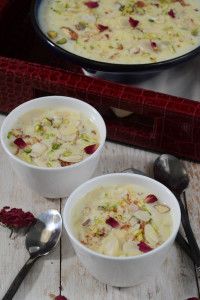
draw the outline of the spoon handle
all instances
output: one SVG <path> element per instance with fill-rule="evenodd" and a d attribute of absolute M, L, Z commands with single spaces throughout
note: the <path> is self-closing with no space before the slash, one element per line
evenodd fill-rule
<path fill-rule="evenodd" d="M 192 229 L 190 223 L 189 218 L 184 206 L 180 197 L 180 195 L 176 195 L 177 199 L 178 199 L 181 211 L 181 219 L 184 230 L 190 247 L 193 260 L 197 268 L 200 268 L 200 250 L 195 237 Z"/>
<path fill-rule="evenodd" d="M 185 239 L 180 232 L 178 232 L 176 237 L 176 241 L 177 243 L 181 248 L 191 259 L 192 260 L 193 260 L 193 256 L 192 256 L 190 247 L 186 240 Z"/>
<path fill-rule="evenodd" d="M 12 300 L 19 287 L 29 271 L 38 257 L 30 257 L 28 260 L 19 272 L 18 274 L 13 281 L 10 286 L 8 290 L 2 299 L 3 300 Z"/>

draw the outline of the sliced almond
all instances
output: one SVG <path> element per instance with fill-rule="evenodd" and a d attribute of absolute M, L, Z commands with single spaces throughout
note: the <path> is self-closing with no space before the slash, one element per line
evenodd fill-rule
<path fill-rule="evenodd" d="M 91 220 L 89 219 L 85 220 L 82 224 L 82 226 L 86 226 L 89 225 L 89 224 Z"/>
<path fill-rule="evenodd" d="M 103 254 L 113 256 L 118 256 L 119 254 L 119 250 L 120 250 L 119 246 L 119 242 L 117 238 L 116 236 L 115 238 L 115 236 L 111 234 L 107 236 L 102 242 L 102 250 Z"/>
<path fill-rule="evenodd" d="M 135 243 L 132 241 L 128 241 L 124 243 L 123 246 L 123 253 L 128 256 L 133 256 L 141 254 L 141 253 L 138 248 L 137 243 Z"/>
<path fill-rule="evenodd" d="M 160 204 L 158 204 L 154 206 L 157 211 L 162 214 L 165 213 L 169 212 L 170 210 L 170 208 L 166 205 Z"/>
<path fill-rule="evenodd" d="M 140 224 L 136 223 L 137 224 L 134 224 L 132 228 L 133 232 L 134 232 L 140 229 Z"/>
<path fill-rule="evenodd" d="M 63 121 L 63 118 L 60 116 L 54 116 L 52 122 L 52 126 L 55 128 L 59 128 Z"/>
<path fill-rule="evenodd" d="M 76 133 L 72 134 L 69 134 L 71 135 L 65 134 L 61 134 L 59 135 L 59 139 L 60 139 L 65 142 L 73 142 L 76 138 L 76 136 L 77 138 Z"/>
<path fill-rule="evenodd" d="M 76 155 L 72 155 L 67 157 L 61 156 L 63 157 L 59 157 L 64 161 L 66 162 L 70 162 L 74 163 L 79 162 L 83 159 L 82 155 L 78 155 L 80 154 Z"/>
<path fill-rule="evenodd" d="M 32 145 L 31 157 L 35 157 L 34 158 L 41 156 L 43 152 L 47 150 L 47 146 L 41 143 L 36 143 Z"/>
<path fill-rule="evenodd" d="M 146 240 L 149 244 L 154 246 L 158 243 L 159 239 L 157 234 L 153 227 L 149 224 L 147 224 L 146 226 L 145 224 L 144 232 L 145 238 Z"/>
<path fill-rule="evenodd" d="M 134 212 L 133 216 L 134 214 L 134 218 L 135 217 L 140 220 L 147 222 L 150 220 L 151 216 L 147 211 L 140 210 L 136 210 L 138 211 Z"/>

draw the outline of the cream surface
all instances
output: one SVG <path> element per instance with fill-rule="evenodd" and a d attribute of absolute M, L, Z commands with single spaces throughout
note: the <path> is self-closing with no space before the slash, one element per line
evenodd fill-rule
<path fill-rule="evenodd" d="M 180 56 L 190 51 L 200 45 L 200 1 L 196 0 L 159 0 L 155 1 L 147 0 L 143 1 L 129 0 L 100 0 L 96 1 L 76 0 L 44 0 L 41 5 L 39 17 L 41 27 L 44 32 L 50 39 L 61 47 L 75 54 L 98 61 L 115 63 L 130 64 L 139 64 L 157 62 L 162 61 Z"/>
<path fill-rule="evenodd" d="M 133 256 L 148 252 L 159 246 L 168 239 L 172 230 L 172 220 L 170 208 L 159 200 L 155 195 L 151 194 L 142 187 L 128 184 L 130 185 L 123 185 L 103 186 L 95 189 L 84 196 L 75 207 L 72 216 L 72 227 L 76 236 L 80 242 L 92 250 L 110 256 Z"/>
<path fill-rule="evenodd" d="M 8 133 L 7 137 L 9 141 L 10 149 L 16 156 L 25 161 L 36 166 L 53 168 L 58 167 L 64 167 L 81 161 L 93 153 L 98 147 L 100 138 L 98 130 L 93 122 L 80 112 L 63 107 L 58 107 L 54 108 L 48 108 L 33 110 L 23 115 L 16 123 L 13 129 Z"/>

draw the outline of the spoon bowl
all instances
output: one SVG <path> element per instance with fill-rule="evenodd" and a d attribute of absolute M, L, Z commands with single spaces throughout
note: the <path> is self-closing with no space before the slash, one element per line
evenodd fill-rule
<path fill-rule="evenodd" d="M 156 159 L 154 163 L 154 174 L 155 178 L 166 186 L 176 194 L 180 195 L 188 186 L 189 182 L 189 178 L 185 169 L 183 165 L 180 160 L 175 157 L 171 155 L 165 154 L 163 154 Z"/>
<path fill-rule="evenodd" d="M 48 254 L 57 244 L 60 238 L 62 230 L 62 220 L 60 215 L 58 211 L 56 210 L 51 209 L 43 213 L 38 217 L 37 221 L 33 227 L 32 226 L 27 235 L 25 244 L 27 249 L 32 257 L 35 256 L 39 256 Z"/>
<path fill-rule="evenodd" d="M 38 258 L 44 255 L 46 255 L 55 248 L 59 241 L 61 236 L 62 228 L 62 220 L 61 216 L 57 210 L 51 209 L 41 214 L 40 214 L 35 224 L 32 226 L 27 234 L 26 241 L 26 247 L 30 254 L 30 258 L 28 260 L 19 272 L 11 284 L 8 290 L 2 300 L 11 300 L 14 296 L 22 282 L 33 265 Z"/>

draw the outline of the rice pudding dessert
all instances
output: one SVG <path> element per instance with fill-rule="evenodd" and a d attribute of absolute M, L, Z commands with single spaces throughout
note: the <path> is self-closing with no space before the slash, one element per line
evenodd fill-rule
<path fill-rule="evenodd" d="M 11 152 L 19 158 L 33 165 L 52 168 L 68 166 L 83 160 L 95 152 L 99 145 L 100 138 L 98 130 L 93 122 L 82 113 L 78 111 L 70 109 L 66 107 L 58 107 L 54 108 L 48 108 L 33 110 L 26 113 L 17 120 L 12 130 L 8 132 L 7 139 L 8 137 Z"/>
<path fill-rule="evenodd" d="M 99 0 L 95 1 L 79 0 L 43 0 L 39 12 L 39 23 L 44 33 L 56 44 L 66 50 L 77 55 L 97 61 L 112 63 L 129 64 L 142 64 L 158 62 L 174 58 L 182 55 L 192 50 L 200 45 L 200 0 L 147 0 L 143 1 L 131 0 Z"/>
<path fill-rule="evenodd" d="M 140 186 L 132 185 L 114 185 L 98 187 L 84 196 L 73 209 L 72 218 L 72 227 L 77 238 L 80 242 L 90 249 L 105 255 L 114 256 L 131 256 L 140 255 L 156 248 L 166 241 L 172 232 L 172 220 L 170 208 L 158 199 L 156 195 L 150 193 Z"/>

